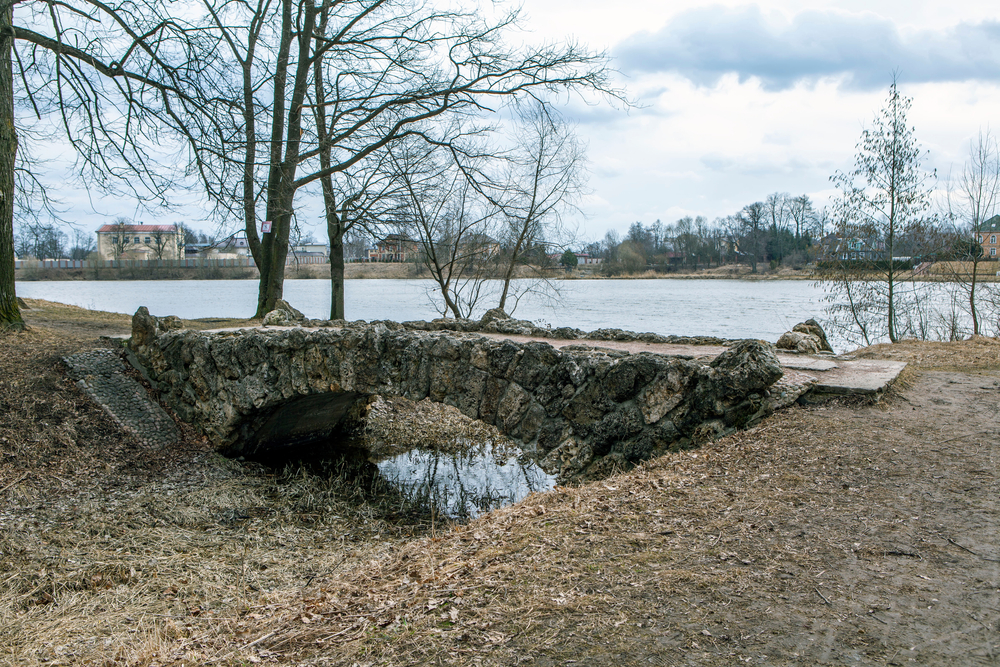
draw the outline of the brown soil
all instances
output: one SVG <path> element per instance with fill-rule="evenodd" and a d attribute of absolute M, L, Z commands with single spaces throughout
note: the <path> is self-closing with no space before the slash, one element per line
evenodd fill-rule
<path fill-rule="evenodd" d="M 145 452 L 78 392 L 62 371 L 58 356 L 100 344 L 94 332 L 127 332 L 127 318 L 29 302 L 29 332 L 0 336 L 0 639 L 0 663 L 15 665 L 425 665 L 715 665 L 760 664 L 965 665 L 1000 663 L 997 633 L 1000 614 L 1000 445 L 995 421 L 1000 401 L 1000 342 L 991 338 L 953 343 L 906 343 L 858 351 L 857 356 L 908 360 L 913 366 L 894 391 L 878 403 L 837 403 L 784 410 L 759 426 L 694 451 L 670 454 L 610 480 L 538 495 L 463 525 L 442 525 L 432 517 L 411 515 L 349 476 L 294 467 L 279 471 L 223 459 L 188 431 L 185 445 L 169 452 Z"/>

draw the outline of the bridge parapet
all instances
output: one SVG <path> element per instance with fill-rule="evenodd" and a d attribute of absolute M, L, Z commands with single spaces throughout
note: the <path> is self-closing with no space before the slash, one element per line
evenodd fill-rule
<path fill-rule="evenodd" d="M 761 341 L 739 341 L 709 364 L 662 355 L 573 346 L 556 349 L 544 342 L 516 342 L 451 331 L 423 331 L 393 323 L 357 323 L 327 328 L 260 328 L 213 332 L 159 331 L 155 320 L 142 307 L 133 320 L 132 351 L 160 392 L 161 400 L 183 420 L 197 426 L 221 451 L 250 454 L 298 440 L 329 436 L 360 401 L 374 394 L 395 395 L 414 400 L 430 399 L 452 405 L 471 417 L 492 424 L 534 454 L 546 469 L 568 479 L 647 459 L 667 450 L 691 446 L 752 423 L 772 411 L 767 389 L 783 375 L 772 346 Z"/>

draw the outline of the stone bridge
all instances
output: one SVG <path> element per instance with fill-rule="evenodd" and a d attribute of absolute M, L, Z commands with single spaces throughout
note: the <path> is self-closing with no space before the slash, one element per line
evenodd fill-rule
<path fill-rule="evenodd" d="M 219 450 L 252 456 L 270 448 L 331 436 L 359 403 L 376 394 L 400 396 L 417 401 L 427 398 L 454 406 L 466 415 L 494 425 L 562 478 L 600 475 L 602 470 L 643 460 L 668 450 L 691 446 L 753 423 L 774 410 L 778 399 L 771 390 L 783 373 L 772 346 L 762 341 L 736 341 L 710 363 L 650 353 L 632 353 L 573 344 L 557 349 L 543 341 L 516 342 L 465 331 L 426 331 L 427 324 L 337 322 L 305 327 L 267 327 L 207 332 L 168 329 L 142 307 L 133 319 L 130 355 L 159 393 L 162 402 L 209 437 Z"/>

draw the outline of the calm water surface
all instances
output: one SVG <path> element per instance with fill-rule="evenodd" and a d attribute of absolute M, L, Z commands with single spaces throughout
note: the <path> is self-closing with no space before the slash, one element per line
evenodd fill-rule
<path fill-rule="evenodd" d="M 514 313 L 516 317 L 555 327 L 566 326 L 588 330 L 610 327 L 672 335 L 704 335 L 731 338 L 761 338 L 774 341 L 796 323 L 812 317 L 822 321 L 824 292 L 808 281 L 663 280 L 578 280 L 559 282 L 561 294 L 557 301 L 539 298 L 522 301 Z M 17 293 L 23 297 L 45 299 L 100 310 L 131 314 L 145 304 L 153 315 L 174 315 L 189 319 L 211 317 L 248 317 L 254 313 L 258 286 L 255 280 L 211 280 L 207 281 L 60 281 L 18 282 Z M 432 282 L 428 280 L 357 280 L 346 281 L 347 317 L 353 320 L 391 319 L 399 321 L 429 319 L 439 316 L 432 303 Z M 330 308 L 329 283 L 324 280 L 286 280 L 285 298 L 309 318 L 326 319 Z"/>
<path fill-rule="evenodd" d="M 466 450 L 459 453 L 446 453 L 414 449 L 376 463 L 380 474 L 416 502 L 431 502 L 442 514 L 455 518 L 467 517 L 473 518 L 484 512 L 518 502 L 534 492 L 547 491 L 555 486 L 556 476 L 548 474 L 534 461 L 510 447 L 497 448 L 491 443 L 470 443 Z"/>

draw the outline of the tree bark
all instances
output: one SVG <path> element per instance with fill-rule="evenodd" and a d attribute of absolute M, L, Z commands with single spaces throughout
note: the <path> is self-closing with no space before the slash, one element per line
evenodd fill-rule
<path fill-rule="evenodd" d="M 328 211 L 328 233 L 330 248 L 331 308 L 330 320 L 345 319 L 345 267 L 343 243 L 344 233 L 343 226 L 337 218 Z"/>
<path fill-rule="evenodd" d="M 327 173 L 320 179 L 324 203 L 330 253 L 331 307 L 330 320 L 345 319 L 345 266 L 343 250 L 343 241 L 346 231 L 343 216 L 338 214 L 337 203 L 332 174 Z M 314 110 L 321 168 L 325 173 L 332 166 L 331 146 L 328 140 L 326 109 L 327 98 L 322 59 L 317 58 L 314 64 L 315 105 Z M 320 12 L 320 18 L 317 33 L 322 36 L 326 35 L 329 16 L 329 6 L 324 4 Z"/>
<path fill-rule="evenodd" d="M 12 8 L 10 4 L 0 15 L 0 329 L 23 329 L 24 325 L 15 291 L 13 224 L 15 173 L 15 158 L 18 145 L 18 139 L 14 121 L 12 59 Z"/>
<path fill-rule="evenodd" d="M 973 324 L 973 336 L 979 336 L 980 332 L 979 319 L 975 301 L 976 293 L 979 257 L 974 255 L 972 259 L 972 276 L 969 291 L 969 301 L 970 313 Z"/>
<path fill-rule="evenodd" d="M 311 53 L 317 8 L 310 2 L 305 4 L 302 27 L 298 35 L 299 45 L 296 66 L 288 108 L 287 125 L 284 121 L 284 98 L 290 48 L 292 39 L 292 0 L 284 0 L 282 18 L 282 40 L 277 71 L 280 75 L 275 77 L 275 107 L 271 157 L 272 161 L 268 184 L 268 218 L 272 223 L 272 230 L 262 241 L 263 264 L 259 266 L 260 282 L 256 317 L 262 317 L 273 309 L 277 300 L 283 297 L 283 284 L 294 198 L 296 190 L 295 181 L 302 131 L 302 113 L 311 67 Z M 285 137 L 281 137 L 283 128 Z"/>

